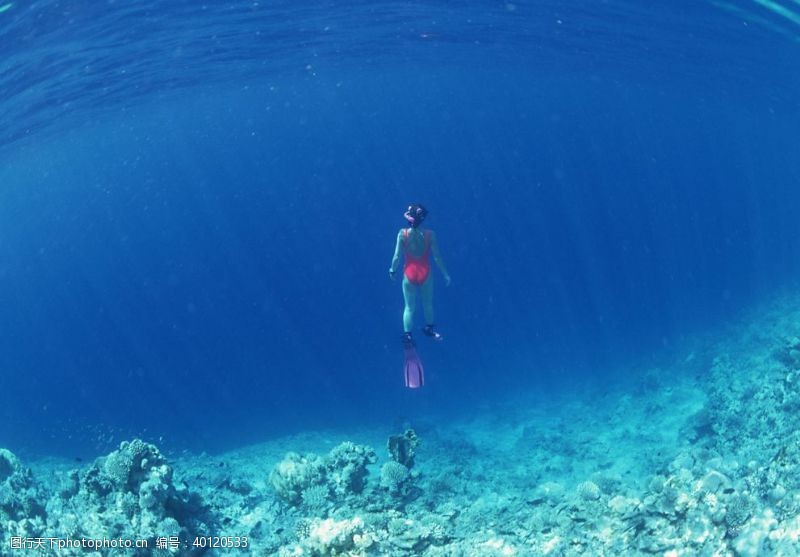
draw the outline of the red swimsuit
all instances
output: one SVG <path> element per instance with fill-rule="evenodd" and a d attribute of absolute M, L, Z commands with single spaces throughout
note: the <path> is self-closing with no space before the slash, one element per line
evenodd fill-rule
<path fill-rule="evenodd" d="M 417 285 L 423 284 L 429 275 L 431 266 L 429 258 L 430 246 L 430 242 L 429 231 L 424 231 L 425 249 L 422 255 L 418 257 L 411 255 L 408 249 L 409 228 L 403 231 L 404 237 L 404 253 L 405 257 L 404 274 L 410 283 Z"/>

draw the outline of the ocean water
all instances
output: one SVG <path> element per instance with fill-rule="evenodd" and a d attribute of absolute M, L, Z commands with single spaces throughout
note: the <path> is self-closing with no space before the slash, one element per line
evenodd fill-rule
<path fill-rule="evenodd" d="M 0 467 L 0 537 L 21 536 L 249 536 L 253 555 L 713 555 L 795 554 L 800 495 L 791 479 L 800 459 L 792 452 L 800 347 L 796 289 L 800 249 L 800 102 L 800 9 L 791 1 L 645 3 L 639 0 L 508 2 L 65 1 L 0 2 L 0 386 Z M 387 274 L 406 206 L 423 202 L 453 283 L 434 270 L 436 323 L 445 341 L 425 339 L 421 307 L 415 317 L 415 337 L 427 376 L 422 390 L 403 387 L 402 290 Z M 140 526 L 126 530 L 108 509 L 91 525 L 73 517 L 104 507 L 109 490 L 134 501 L 124 517 Z M 386 439 L 412 429 L 419 440 L 412 462 L 385 452 Z M 147 471 L 150 484 L 115 477 L 123 460 Z M 91 474 L 108 475 L 107 489 L 92 492 Z M 153 482 L 169 495 L 150 503 Z M 304 461 L 282 460 L 289 451 L 308 454 Z M 205 553 L 184 545 L 171 553 Z M 205 554 L 242 554 L 215 547 Z"/>

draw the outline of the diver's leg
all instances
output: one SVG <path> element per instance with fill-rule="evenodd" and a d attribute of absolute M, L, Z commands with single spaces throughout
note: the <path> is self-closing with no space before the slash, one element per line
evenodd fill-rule
<path fill-rule="evenodd" d="M 430 274 L 421 286 L 422 294 L 422 300 L 426 323 L 425 327 L 423 329 L 423 333 L 428 336 L 440 341 L 443 338 L 441 334 L 434 330 L 433 290 L 433 278 Z"/>
<path fill-rule="evenodd" d="M 434 290 L 433 285 L 434 279 L 431 272 L 421 286 L 422 300 L 423 309 L 426 322 L 426 325 L 433 325 L 435 321 L 434 320 L 433 295 Z"/>
<path fill-rule="evenodd" d="M 416 304 L 416 287 L 408 281 L 408 280 L 405 276 L 403 279 L 402 287 L 405 304 L 403 316 L 404 333 L 411 333 L 413 328 L 413 321 L 414 311 Z"/>

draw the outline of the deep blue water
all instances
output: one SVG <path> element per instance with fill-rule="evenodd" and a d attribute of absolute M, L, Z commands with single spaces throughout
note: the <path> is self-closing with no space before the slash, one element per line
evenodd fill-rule
<path fill-rule="evenodd" d="M 717 4 L 689 2 L 657 7 L 641 1 L 581 2 L 41 2 L 0 5 L 0 316 L 0 446 L 31 453 L 92 454 L 136 433 L 172 449 L 214 450 L 303 428 L 414 420 L 469 412 L 477 405 L 523 389 L 547 395 L 587 383 L 617 380 L 616 369 L 636 361 L 659 362 L 697 332 L 711 330 L 795 279 L 800 248 L 798 35 L 790 20 L 755 3 Z M 429 379 L 423 391 L 404 390 L 401 371 L 401 293 L 386 275 L 404 209 L 411 201 L 426 203 L 454 284 L 437 283 L 437 321 L 447 338 L 440 346 L 419 342 Z"/>

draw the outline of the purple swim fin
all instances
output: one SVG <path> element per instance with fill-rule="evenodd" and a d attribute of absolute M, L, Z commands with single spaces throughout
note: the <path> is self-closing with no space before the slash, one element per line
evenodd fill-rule
<path fill-rule="evenodd" d="M 406 387 L 411 388 L 418 388 L 424 385 L 424 372 L 422 363 L 412 343 L 408 345 L 404 346 L 405 360 L 404 370 L 405 382 Z"/>

